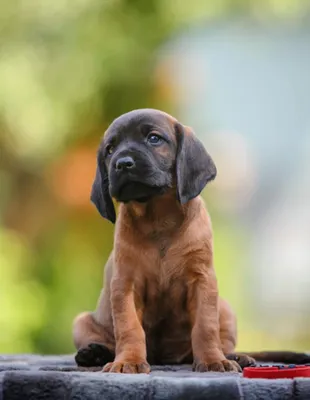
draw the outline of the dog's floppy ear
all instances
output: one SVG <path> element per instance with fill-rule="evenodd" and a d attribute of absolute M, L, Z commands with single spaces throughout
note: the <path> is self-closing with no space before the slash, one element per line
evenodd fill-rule
<path fill-rule="evenodd" d="M 91 195 L 91 200 L 94 204 L 102 217 L 114 223 L 115 223 L 116 219 L 116 215 L 114 205 L 111 197 L 109 191 L 109 183 L 107 170 L 105 164 L 101 161 L 99 153 L 97 159 L 97 165 L 95 178 L 92 186 Z"/>
<path fill-rule="evenodd" d="M 176 167 L 176 178 L 178 198 L 181 204 L 185 203 L 199 195 L 209 181 L 213 180 L 216 176 L 217 172 L 216 167 L 210 155 L 208 154 L 200 140 L 194 135 L 190 128 L 186 127 L 177 122 L 175 127 L 176 133 L 177 144 Z"/>

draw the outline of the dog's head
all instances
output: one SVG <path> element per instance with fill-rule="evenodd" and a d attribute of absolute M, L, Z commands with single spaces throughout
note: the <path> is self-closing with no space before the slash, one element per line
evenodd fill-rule
<path fill-rule="evenodd" d="M 116 218 L 115 211 L 112 200 L 113 197 L 119 202 L 127 203 L 132 201 L 147 202 L 150 198 L 164 194 L 167 190 L 175 188 L 176 198 L 183 204 L 199 195 L 208 182 L 214 179 L 216 175 L 216 167 L 209 154 L 190 128 L 184 126 L 171 116 L 161 111 L 152 109 L 140 109 L 124 114 L 112 122 L 105 133 L 98 151 L 96 176 L 92 188 L 91 199 L 102 216 L 114 223 Z"/>

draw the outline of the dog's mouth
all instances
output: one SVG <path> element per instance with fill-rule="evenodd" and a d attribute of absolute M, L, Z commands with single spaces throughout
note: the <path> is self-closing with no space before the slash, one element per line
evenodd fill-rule
<path fill-rule="evenodd" d="M 146 202 L 156 195 L 164 193 L 164 188 L 156 186 L 150 186 L 140 182 L 130 181 L 126 182 L 120 186 L 114 196 L 117 201 L 125 203 L 132 201 L 142 202 Z"/>

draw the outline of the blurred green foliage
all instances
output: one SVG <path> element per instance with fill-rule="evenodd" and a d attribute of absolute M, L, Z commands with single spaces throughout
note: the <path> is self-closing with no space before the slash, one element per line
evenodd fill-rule
<path fill-rule="evenodd" d="M 0 189 L 0 305 L 0 352 L 31 352 L 56 353 L 73 351 L 71 332 L 72 319 L 80 310 L 94 309 L 102 282 L 102 268 L 112 246 L 113 227 L 101 218 L 89 204 L 88 196 L 94 169 L 96 147 L 100 137 L 111 120 L 122 113 L 138 107 L 157 107 L 173 113 L 177 108 L 178 100 L 174 95 L 164 71 L 159 68 L 158 50 L 167 40 L 196 24 L 235 14 L 251 13 L 254 17 L 300 15 L 306 6 L 306 1 L 272 0 L 256 1 L 234 0 L 219 0 L 215 2 L 170 0 L 79 0 L 72 2 L 61 0 L 14 0 L 10 1 L 2 0 L 0 18 Z M 216 212 L 212 216 L 216 236 L 215 243 L 216 263 L 222 292 L 228 297 L 244 319 L 247 315 L 246 305 L 233 283 L 242 282 L 243 270 L 233 271 L 226 268 L 231 259 L 236 258 L 246 232 L 238 231 L 225 223 Z M 212 209 L 212 192 L 209 199 Z"/>

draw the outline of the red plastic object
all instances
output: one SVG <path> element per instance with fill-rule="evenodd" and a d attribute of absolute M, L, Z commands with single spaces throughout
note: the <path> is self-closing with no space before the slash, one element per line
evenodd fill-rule
<path fill-rule="evenodd" d="M 298 366 L 293 368 L 291 367 L 285 367 L 269 366 L 271 367 L 265 366 L 267 367 L 248 367 L 244 368 L 243 373 L 243 377 L 248 378 L 252 378 L 257 379 L 255 378 L 272 379 L 287 379 L 287 378 L 291 379 L 299 377 L 305 377 L 310 378 L 310 366 Z"/>

